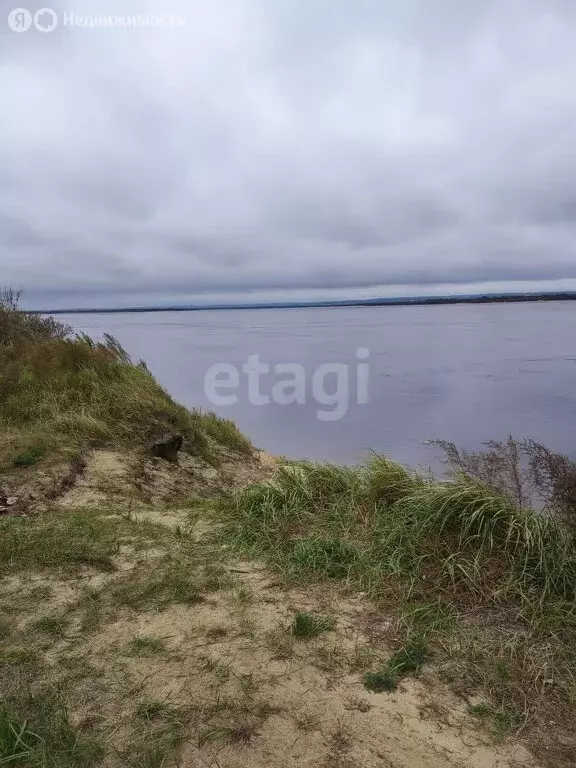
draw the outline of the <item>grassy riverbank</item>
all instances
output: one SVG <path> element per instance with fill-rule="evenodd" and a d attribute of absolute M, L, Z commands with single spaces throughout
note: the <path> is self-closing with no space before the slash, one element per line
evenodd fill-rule
<path fill-rule="evenodd" d="M 41 456 L 56 458 L 80 451 L 88 444 L 121 444 L 134 448 L 140 447 L 163 432 L 178 432 L 184 437 L 184 451 L 217 462 L 219 446 L 250 453 L 250 443 L 231 422 L 210 414 L 187 409 L 174 401 L 157 382 L 142 362 L 134 363 L 116 340 L 108 335 L 99 343 L 84 335 L 73 335 L 70 329 L 52 319 L 18 312 L 18 295 L 5 289 L 0 295 L 0 426 L 3 438 L 0 444 L 0 470 L 33 463 Z"/>
<path fill-rule="evenodd" d="M 496 765 L 506 768 L 569 767 L 576 761 L 573 721 L 576 708 L 576 546 L 574 536 L 574 463 L 530 443 L 495 444 L 482 454 L 460 454 L 451 446 L 443 446 L 457 471 L 446 481 L 416 474 L 380 455 L 354 468 L 275 460 L 257 452 L 231 422 L 175 404 L 142 363 L 134 363 L 110 336 L 98 344 L 49 319 L 18 313 L 15 295 L 4 291 L 0 307 L 0 764 L 25 768 L 170 768 L 181 766 L 279 768 L 285 764 L 369 768 L 378 765 L 425 765 L 437 768 Z M 149 443 L 165 431 L 185 438 L 178 463 L 152 457 Z M 531 490 L 544 502 L 544 510 L 534 511 Z"/>
<path fill-rule="evenodd" d="M 448 483 L 421 477 L 383 457 L 375 457 L 362 467 L 348 468 L 295 462 L 281 467 L 272 481 L 242 491 L 221 505 L 228 540 L 234 548 L 268 560 L 290 583 L 337 582 L 349 592 L 363 591 L 375 602 L 372 631 L 382 632 L 397 649 L 416 648 L 416 668 L 428 659 L 443 679 L 460 691 L 472 691 L 487 699 L 474 707 L 474 713 L 487 719 L 497 734 L 555 721 L 568 727 L 574 714 L 576 655 L 576 548 L 573 533 L 558 520 L 514 505 L 509 498 L 463 474 Z M 369 671 L 365 684 L 394 690 L 403 672 L 387 664 Z"/>

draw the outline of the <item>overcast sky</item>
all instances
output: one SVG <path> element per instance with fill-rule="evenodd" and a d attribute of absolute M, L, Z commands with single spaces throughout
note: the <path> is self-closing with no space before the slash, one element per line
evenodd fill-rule
<path fill-rule="evenodd" d="M 31 3 L 0 0 L 0 283 L 24 286 L 28 307 L 105 306 L 216 300 L 374 296 L 495 289 L 576 288 L 576 2 L 572 0 L 183 0 L 65 0 L 49 3 L 60 15 L 58 27 L 50 33 L 10 31 L 5 18 L 14 5 Z M 176 14 L 183 25 L 158 29 L 64 27 L 62 14 Z"/>

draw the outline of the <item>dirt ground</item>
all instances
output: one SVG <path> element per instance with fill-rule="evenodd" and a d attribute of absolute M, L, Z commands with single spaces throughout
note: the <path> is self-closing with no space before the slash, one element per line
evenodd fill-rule
<path fill-rule="evenodd" d="M 214 539 L 214 528 L 200 508 L 177 503 L 184 485 L 195 478 L 199 498 L 221 485 L 222 473 L 192 464 L 173 466 L 159 460 L 136 461 L 113 451 L 99 451 L 88 457 L 83 471 L 55 504 L 61 511 L 102 506 L 102 520 L 122 517 L 131 531 L 148 524 L 146 545 L 127 534 L 114 557 L 114 569 L 104 572 L 85 565 L 70 576 L 54 569 L 31 570 L 3 578 L 2 601 L 9 604 L 22 632 L 46 616 L 66 615 L 66 629 L 40 647 L 54 678 L 73 679 L 70 696 L 72 719 L 81 732 L 97 732 L 106 746 L 102 765 L 111 768 L 124 765 L 180 768 L 383 768 L 535 768 L 540 764 L 517 738 L 497 745 L 468 712 L 469 701 L 455 696 L 425 669 L 417 678 L 406 678 L 393 693 L 370 693 L 363 685 L 363 671 L 390 655 L 390 649 L 362 629 L 372 608 L 361 594 L 352 600 L 325 586 L 305 590 L 286 587 L 260 563 L 239 561 Z M 168 556 L 171 569 L 184 565 L 196 574 L 202 587 L 195 599 L 138 604 L 146 594 L 146 580 L 165 568 Z M 335 628 L 308 639 L 295 637 L 288 628 L 298 611 L 335 618 Z M 275 461 L 262 454 L 248 467 L 224 466 L 223 471 L 243 484 L 268 475 Z M 190 562 L 179 555 L 182 538 L 190 551 Z"/>

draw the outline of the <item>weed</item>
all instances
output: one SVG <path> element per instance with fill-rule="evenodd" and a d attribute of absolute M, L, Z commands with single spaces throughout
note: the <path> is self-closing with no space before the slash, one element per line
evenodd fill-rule
<path fill-rule="evenodd" d="M 372 708 L 369 702 L 361 697 L 357 696 L 350 696 L 346 698 L 346 703 L 345 705 L 346 709 L 356 710 L 364 713 L 368 712 Z"/>
<path fill-rule="evenodd" d="M 24 468 L 36 465 L 45 452 L 44 446 L 33 446 L 32 447 L 16 456 L 13 461 L 14 467 L 19 467 Z"/>
<path fill-rule="evenodd" d="M 395 652 L 388 663 L 388 668 L 394 676 L 401 677 L 411 673 L 419 671 L 423 664 L 430 657 L 430 652 L 422 637 L 414 637 L 408 639 L 404 646 Z"/>
<path fill-rule="evenodd" d="M 444 632 L 452 630 L 456 621 L 456 612 L 453 606 L 450 605 L 440 598 L 434 601 L 427 603 L 408 603 L 402 611 L 402 620 L 410 630 L 414 629 L 423 635 L 439 632 Z"/>
<path fill-rule="evenodd" d="M 298 728 L 304 731 L 313 731 L 318 730 L 321 721 L 319 716 L 317 713 L 307 710 L 302 710 L 293 716 Z"/>
<path fill-rule="evenodd" d="M 487 702 L 483 702 L 478 704 L 470 706 L 468 712 L 475 717 L 484 719 L 489 722 L 492 735 L 496 742 L 502 742 L 510 732 L 514 731 L 522 724 L 523 718 L 516 712 L 504 707 L 496 708 Z"/>
<path fill-rule="evenodd" d="M 223 639 L 227 636 L 229 631 L 227 627 L 223 626 L 216 626 L 209 628 L 206 632 L 206 638 L 211 641 L 216 642 Z"/>
<path fill-rule="evenodd" d="M 33 755 L 42 745 L 41 739 L 32 731 L 26 722 L 21 722 L 3 706 L 0 709 L 0 764 L 21 764 L 33 759 Z"/>
<path fill-rule="evenodd" d="M 198 741 L 199 747 L 215 742 L 225 743 L 248 744 L 258 732 L 259 722 L 248 720 L 240 720 L 231 724 L 211 726 L 203 731 L 200 735 Z"/>
<path fill-rule="evenodd" d="M 283 660 L 291 658 L 294 654 L 294 637 L 292 633 L 282 625 L 270 630 L 264 634 L 264 645 L 271 653 L 273 659 Z"/>
<path fill-rule="evenodd" d="M 248 586 L 241 586 L 232 591 L 229 597 L 230 603 L 239 607 L 244 607 L 253 603 L 255 599 L 254 590 Z"/>
<path fill-rule="evenodd" d="M 148 721 L 153 720 L 164 714 L 168 710 L 164 702 L 156 701 L 150 701 L 148 702 L 143 702 L 137 707 L 136 712 L 137 717 Z"/>
<path fill-rule="evenodd" d="M 364 685 L 368 691 L 377 693 L 393 691 L 397 688 L 398 681 L 395 675 L 388 669 L 377 672 L 369 672 L 364 675 Z"/>
<path fill-rule="evenodd" d="M 294 617 L 289 629 L 293 636 L 300 639 L 306 639 L 314 637 L 324 632 L 333 630 L 336 623 L 334 618 L 321 616 L 305 612 L 298 612 Z"/>
<path fill-rule="evenodd" d="M 45 696 L 38 698 L 31 697 L 26 703 L 27 716 L 21 717 L 4 704 L 0 708 L 0 764 L 4 765 L 25 766 L 29 768 L 51 768 L 56 765 L 60 768 L 90 768 L 98 764 L 103 753 L 102 746 L 93 739 L 81 738 L 70 723 L 66 710 L 60 706 L 58 697 Z"/>
<path fill-rule="evenodd" d="M 156 655 L 166 653 L 166 644 L 164 639 L 160 637 L 152 635 L 136 635 L 129 643 L 127 647 L 126 653 L 131 656 L 150 657 Z"/>
<path fill-rule="evenodd" d="M 39 619 L 32 625 L 32 629 L 42 633 L 50 635 L 54 637 L 63 637 L 70 621 L 64 616 L 46 616 Z"/>
<path fill-rule="evenodd" d="M 199 659 L 201 668 L 211 673 L 219 683 L 224 683 L 228 681 L 231 675 L 231 671 L 229 665 L 211 656 L 201 656 Z"/>
<path fill-rule="evenodd" d="M 422 637 L 414 637 L 408 639 L 406 643 L 394 653 L 382 669 L 376 672 L 367 672 L 364 677 L 364 684 L 367 689 L 374 692 L 392 691 L 396 689 L 399 681 L 403 677 L 411 673 L 417 672 L 428 658 L 430 653 Z"/>
<path fill-rule="evenodd" d="M 100 593 L 94 590 L 87 589 L 83 598 L 79 603 L 79 608 L 83 610 L 83 615 L 80 624 L 80 630 L 84 633 L 93 633 L 97 631 L 101 623 L 103 616 L 103 606 Z"/>
<path fill-rule="evenodd" d="M 149 566 L 134 569 L 130 576 L 112 590 L 112 599 L 119 604 L 138 610 L 154 607 L 160 610 L 173 603 L 192 604 L 197 603 L 203 600 L 198 588 L 201 581 L 192 574 L 193 563 L 174 560 L 170 555 L 156 565 L 155 569 L 151 573 Z"/>

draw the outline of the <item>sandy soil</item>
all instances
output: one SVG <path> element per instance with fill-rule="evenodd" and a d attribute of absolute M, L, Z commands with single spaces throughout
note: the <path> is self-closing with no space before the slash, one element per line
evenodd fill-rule
<path fill-rule="evenodd" d="M 125 544 L 116 555 L 117 570 L 107 575 L 87 568 L 73 578 L 35 573 L 3 580 L 5 595 L 17 597 L 48 587 L 46 598 L 26 613 L 23 623 L 69 605 L 73 619 L 72 629 L 47 651 L 55 672 L 73 661 L 86 671 L 78 679 L 74 718 L 80 725 L 97 720 L 113 747 L 103 764 L 112 768 L 121 765 L 134 736 L 132 711 L 144 702 L 159 702 L 177 712 L 185 712 L 185 734 L 173 755 L 157 765 L 174 768 L 392 768 L 536 768 L 540 765 L 519 740 L 496 746 L 467 711 L 468 701 L 456 697 L 427 671 L 403 682 L 395 693 L 369 693 L 361 682 L 366 668 L 389 655 L 390 649 L 363 632 L 363 620 L 372 610 L 362 596 L 350 600 L 325 587 L 305 590 L 283 588 L 274 574 L 258 563 L 237 561 L 212 540 L 212 526 L 175 501 L 185 485 L 193 480 L 192 493 L 201 496 L 219 484 L 221 475 L 190 460 L 174 466 L 152 458 L 143 462 L 110 450 L 91 454 L 75 485 L 63 494 L 57 503 L 64 508 L 107 504 L 110 515 L 130 513 L 132 519 L 141 519 L 189 531 L 198 569 L 218 566 L 223 574 L 222 585 L 191 605 L 173 604 L 162 610 L 134 610 L 118 608 L 92 633 L 81 632 L 74 606 L 87 587 L 104 593 L 138 566 L 151 569 L 166 553 L 164 544 L 137 551 Z M 298 640 L 286 629 L 297 611 L 315 612 L 336 617 L 335 629 L 310 640 Z M 236 482 L 250 482 L 271 472 L 272 458 L 260 455 Z M 163 649 L 153 653 L 131 654 L 125 651 L 135 637 L 158 637 Z M 172 502 L 151 506 L 150 501 Z"/>

